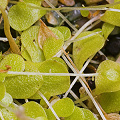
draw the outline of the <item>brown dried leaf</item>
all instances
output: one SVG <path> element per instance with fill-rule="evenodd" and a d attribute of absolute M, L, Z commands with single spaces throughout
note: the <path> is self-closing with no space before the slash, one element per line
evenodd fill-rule
<path fill-rule="evenodd" d="M 73 0 L 60 0 L 58 1 L 67 6 L 71 6 L 75 5 L 75 1 Z"/>
<path fill-rule="evenodd" d="M 38 44 L 41 49 L 43 48 L 44 41 L 48 38 L 51 37 L 53 37 L 57 39 L 53 32 L 48 28 L 42 20 L 40 20 L 41 23 L 38 35 Z"/>

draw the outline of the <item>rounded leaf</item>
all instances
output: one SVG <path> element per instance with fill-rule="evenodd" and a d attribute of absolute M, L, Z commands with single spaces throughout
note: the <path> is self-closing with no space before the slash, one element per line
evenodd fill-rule
<path fill-rule="evenodd" d="M 52 106 L 56 113 L 59 117 L 67 117 L 71 115 L 74 111 L 75 106 L 74 105 L 73 101 L 69 98 L 64 98 L 59 100 L 54 104 L 52 105 L 54 106 Z"/>
<path fill-rule="evenodd" d="M 40 90 L 43 94 L 47 92 L 50 93 L 51 96 L 61 94 L 67 91 L 70 85 L 70 77 L 68 76 L 43 76 L 44 83 L 43 84 L 41 88 L 40 89 Z M 39 68 L 39 71 L 42 73 L 68 73 L 67 69 L 66 68 L 63 64 L 60 63 L 55 60 L 48 60 L 44 62 L 43 62 Z"/>
<path fill-rule="evenodd" d="M 106 60 L 102 62 L 99 66 L 97 70 L 98 76 L 95 77 L 95 84 L 96 86 L 95 93 L 98 94 L 106 92 L 112 92 L 119 91 L 120 89 L 120 64 L 112 61 L 110 60 Z"/>
<path fill-rule="evenodd" d="M 22 105 L 24 107 L 26 116 L 28 116 L 32 118 L 43 117 L 47 118 L 47 116 L 44 110 L 41 105 L 35 102 L 31 101 L 32 102 L 28 102 Z M 43 120 L 44 120 L 44 119 L 43 118 Z"/>
<path fill-rule="evenodd" d="M 27 6 L 28 5 L 23 2 L 19 2 L 18 4 L 11 7 L 8 14 L 8 18 L 10 23 L 10 26 L 14 29 L 18 31 L 22 31 L 25 30 L 35 23 L 38 19 L 42 17 L 46 12 L 45 10 L 41 10 L 32 8 Z M 29 3 L 32 5 L 36 6 L 35 4 Z"/>
<path fill-rule="evenodd" d="M 64 37 L 64 41 L 68 40 L 68 38 L 69 40 L 71 36 L 71 32 L 69 28 L 64 26 L 59 26 L 55 28 L 57 29 L 62 33 Z"/>

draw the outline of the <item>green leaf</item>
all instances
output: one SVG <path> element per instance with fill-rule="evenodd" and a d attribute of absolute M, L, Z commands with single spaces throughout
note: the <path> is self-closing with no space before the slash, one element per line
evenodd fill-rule
<path fill-rule="evenodd" d="M 25 67 L 25 63 L 23 58 L 19 55 L 15 54 L 10 54 L 6 56 L 0 63 L 0 69 L 6 70 L 6 67 L 4 66 L 8 65 L 12 67 L 11 68 L 9 71 L 16 71 L 20 72 L 24 71 Z M 1 82 L 5 81 L 5 77 L 8 76 L 12 76 L 14 75 L 10 75 L 9 73 L 9 75 L 6 73 L 0 73 L 0 80 Z"/>
<path fill-rule="evenodd" d="M 56 36 L 56 38 L 52 37 L 47 38 L 44 42 L 43 47 L 43 51 L 46 59 L 50 59 L 51 58 L 58 52 L 59 52 L 59 51 L 62 47 L 64 43 L 64 37 L 60 31 L 55 28 L 53 28 L 49 27 L 49 28 Z"/>
<path fill-rule="evenodd" d="M 64 37 L 64 41 L 66 41 L 70 39 L 71 37 L 71 32 L 69 28 L 65 26 L 59 26 L 54 28 L 58 29 L 61 33 L 62 33 Z"/>
<path fill-rule="evenodd" d="M 24 75 L 17 75 L 19 76 L 7 77 L 6 78 L 5 82 L 6 90 L 13 98 L 20 99 L 25 99 L 30 97 L 34 95 L 42 85 L 43 84 L 43 80 L 41 76 L 36 76 L 28 75 L 30 76 Z"/>
<path fill-rule="evenodd" d="M 98 120 L 93 114 L 90 110 L 82 108 L 81 108 L 84 113 L 85 119 L 83 120 Z"/>
<path fill-rule="evenodd" d="M 14 29 L 18 31 L 22 31 L 25 30 L 35 23 L 36 21 L 44 15 L 46 14 L 46 11 L 44 10 L 35 9 L 27 6 L 28 2 L 26 5 L 24 2 L 19 2 L 18 4 L 11 7 L 8 14 L 8 18 L 10 23 L 10 26 Z M 37 6 L 36 5 L 31 3 L 31 5 Z"/>
<path fill-rule="evenodd" d="M 28 102 L 22 105 L 25 109 L 25 113 L 27 117 L 28 116 L 32 118 L 43 117 L 47 118 L 47 116 L 44 110 L 41 105 L 33 101 L 29 102 Z"/>
<path fill-rule="evenodd" d="M 104 45 L 105 41 L 103 36 L 99 34 L 96 33 L 95 35 L 94 33 L 96 32 L 86 31 L 88 32 L 84 32 L 79 35 L 76 39 L 78 39 L 84 37 L 85 37 L 85 38 L 79 41 L 74 42 L 73 45 L 73 56 L 74 62 L 79 70 L 81 69 L 85 61 L 91 56 L 98 52 Z M 90 35 L 90 34 L 94 34 L 94 35 L 90 36 L 86 38 L 85 36 Z"/>
<path fill-rule="evenodd" d="M 120 89 L 120 64 L 112 61 L 110 60 L 106 60 L 102 62 L 99 66 L 97 70 L 98 76 L 95 77 L 95 84 L 96 86 L 95 93 L 98 94 L 106 92 L 112 92 L 119 91 Z"/>
<path fill-rule="evenodd" d="M 120 21 L 119 23 L 120 19 L 120 12 L 110 11 L 106 11 L 105 13 L 100 19 L 103 21 L 116 26 L 120 26 Z M 120 10 L 120 4 L 116 4 L 118 5 L 115 5 L 109 8 L 116 9 Z"/>
<path fill-rule="evenodd" d="M 5 95 L 3 99 L 2 98 L 1 102 L 8 106 L 13 102 L 12 96 L 8 93 L 5 93 Z"/>
<path fill-rule="evenodd" d="M 101 106 L 105 112 L 110 113 L 116 113 L 114 112 L 120 111 L 120 91 L 116 91 L 118 92 L 114 92 L 104 93 L 98 96 L 98 100 Z"/>
<path fill-rule="evenodd" d="M 56 120 L 56 118 L 52 112 L 51 109 L 48 109 L 44 108 L 45 111 L 47 115 L 48 120 Z"/>
<path fill-rule="evenodd" d="M 73 101 L 69 98 L 64 98 L 59 100 L 54 104 L 52 105 L 54 106 L 52 106 L 56 113 L 59 117 L 67 117 L 71 115 L 74 111 L 75 106 L 74 105 Z"/>
<path fill-rule="evenodd" d="M 4 98 L 6 90 L 4 83 L 0 82 L 0 100 L 2 100 Z"/>
<path fill-rule="evenodd" d="M 21 54 L 24 59 L 28 61 L 32 61 L 30 56 L 28 52 L 24 46 L 22 44 L 21 47 Z"/>
<path fill-rule="evenodd" d="M 89 15 L 89 11 L 87 10 L 80 10 L 81 14 L 83 17 L 87 17 Z"/>
<path fill-rule="evenodd" d="M 104 23 L 102 27 L 102 31 L 104 35 L 104 37 L 106 40 L 109 35 L 113 30 L 115 26 L 108 23 Z"/>
<path fill-rule="evenodd" d="M 6 108 L 2 108 L 1 110 L 0 108 L 0 112 L 1 112 L 4 119 L 5 120 L 18 120 L 14 113 L 5 109 Z"/>
<path fill-rule="evenodd" d="M 44 82 L 41 88 L 40 89 L 40 90 L 43 94 L 47 92 L 50 93 L 51 96 L 61 94 L 67 91 L 70 85 L 70 77 L 66 76 L 43 76 Z M 68 73 L 68 72 L 65 66 L 62 64 L 54 60 L 48 60 L 44 62 L 43 62 L 40 67 L 39 70 L 41 73 Z"/>
<path fill-rule="evenodd" d="M 8 2 L 8 0 L 0 0 L 0 5 L 4 10 L 7 6 Z M 0 13 L 1 15 L 1 10 Z"/>
<path fill-rule="evenodd" d="M 65 118 L 64 120 L 85 120 L 84 112 L 83 112 L 81 108 L 75 106 L 74 112 L 73 112 L 71 116 L 70 114 L 70 116 Z"/>
<path fill-rule="evenodd" d="M 16 71 L 20 72 L 24 71 L 25 67 L 25 63 L 23 58 L 19 55 L 15 54 L 10 54 L 6 56 L 0 63 L 0 69 L 6 70 L 4 69 L 6 69 L 5 65 L 7 65 L 11 66 L 10 72 L 11 71 Z"/>
<path fill-rule="evenodd" d="M 22 33 L 21 38 L 22 45 L 24 46 L 23 49 L 24 47 L 22 55 L 26 57 L 24 58 L 28 58 L 26 59 L 29 60 L 31 57 L 32 62 L 40 62 L 44 61 L 45 57 L 44 59 L 43 51 L 39 48 L 38 43 L 38 36 L 39 26 L 33 26 L 31 27 Z M 25 49 L 27 53 L 24 53 L 24 49 Z M 29 57 L 30 55 L 30 58 Z"/>

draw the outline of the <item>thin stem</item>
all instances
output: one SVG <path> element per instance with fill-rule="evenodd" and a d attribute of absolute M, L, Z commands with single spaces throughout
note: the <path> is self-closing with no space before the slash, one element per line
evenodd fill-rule
<path fill-rule="evenodd" d="M 63 59 L 70 68 L 74 73 L 78 73 L 74 70 L 74 68 L 67 59 L 63 53 L 62 57 Z"/>
<path fill-rule="evenodd" d="M 106 120 L 106 118 L 105 117 L 104 114 L 102 112 L 96 101 L 95 101 L 94 97 L 92 95 L 83 81 L 83 78 L 82 78 L 81 79 L 78 77 L 78 78 L 76 77 L 77 78 L 76 81 L 75 80 L 72 83 L 75 84 L 75 82 L 77 81 L 77 79 L 79 80 L 82 85 L 85 88 L 86 92 L 89 96 L 91 99 L 94 105 L 94 104 L 100 115 L 100 114 L 103 120 Z M 65 98 L 69 92 L 68 91 L 65 93 L 65 96 L 63 98 Z M 70 86 L 69 91 L 71 90 L 71 86 Z M 87 64 L 87 63 L 86 63 Z M 76 72 L 77 72 L 77 71 Z M 78 78 L 79 78 L 79 79 Z M 74 83 L 73 83 L 74 82 Z M 72 85 L 72 84 L 71 84 Z"/>
<path fill-rule="evenodd" d="M 32 72 L 20 72 L 8 71 L 7 74 L 21 75 L 37 75 L 50 76 L 76 76 L 87 77 L 94 76 L 98 76 L 98 73 L 86 74 L 82 74 L 68 73 L 46 73 Z"/>
<path fill-rule="evenodd" d="M 39 90 L 38 93 L 44 100 L 51 110 L 55 116 L 57 120 L 60 120 L 60 118 L 59 118 L 54 110 L 49 102 L 45 97 Z"/>
<path fill-rule="evenodd" d="M 73 81 L 70 86 L 67 92 L 65 93 L 64 98 L 66 98 L 70 91 L 77 81 L 79 77 L 78 75 Z M 93 57 L 89 58 L 82 68 L 79 73 L 81 74 L 85 69 L 89 63 L 92 58 Z"/>
<path fill-rule="evenodd" d="M 103 31 L 97 31 L 99 32 L 95 32 L 90 34 L 83 37 L 77 38 L 79 39 L 70 40 L 66 41 L 66 43 L 70 43 L 78 41 L 83 40 L 87 38 L 91 37 L 102 32 Z"/>
<path fill-rule="evenodd" d="M 79 99 L 77 95 L 71 90 L 70 93 L 76 100 Z"/>
<path fill-rule="evenodd" d="M 95 22 L 84 30 L 85 31 L 87 31 L 91 29 L 101 22 L 101 20 L 98 20 Z"/>
<path fill-rule="evenodd" d="M 57 14 L 70 26 L 73 30 L 77 32 L 78 30 L 65 18 L 63 14 L 62 14 L 58 11 L 56 11 Z M 44 1 L 52 8 L 56 8 L 47 0 Z"/>
<path fill-rule="evenodd" d="M 83 81 L 80 79 L 79 80 L 80 82 L 85 89 L 87 94 L 88 94 L 92 101 L 98 111 L 100 115 L 103 120 L 107 120 L 106 119 L 99 106 L 90 92 Z"/>
<path fill-rule="evenodd" d="M 106 58 L 107 61 L 108 59 L 102 51 L 98 51 L 98 52 L 100 55 L 104 55 Z"/>
<path fill-rule="evenodd" d="M 74 102 L 76 104 L 80 103 L 88 99 L 90 97 L 88 95 L 79 99 Z"/>

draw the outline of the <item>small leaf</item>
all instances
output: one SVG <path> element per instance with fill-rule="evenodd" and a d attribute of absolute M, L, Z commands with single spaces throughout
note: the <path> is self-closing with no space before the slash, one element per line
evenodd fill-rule
<path fill-rule="evenodd" d="M 61 94 L 67 91 L 69 87 L 70 83 L 70 77 L 66 76 L 43 76 L 44 82 L 41 88 L 40 89 L 40 90 L 43 94 L 47 92 L 50 93 L 51 96 Z M 40 72 L 43 73 L 68 73 L 68 72 L 65 66 L 62 64 L 56 61 L 52 60 L 46 60 L 46 61 L 42 63 L 39 69 Z"/>
<path fill-rule="evenodd" d="M 0 82 L 0 100 L 2 100 L 4 98 L 6 90 L 4 83 Z"/>
<path fill-rule="evenodd" d="M 85 120 L 84 112 L 83 112 L 81 108 L 80 110 L 80 108 L 75 106 L 74 112 L 73 112 L 71 116 L 70 114 L 70 116 L 65 118 L 64 120 Z"/>
<path fill-rule="evenodd" d="M 31 27 L 22 33 L 21 37 L 21 41 L 23 46 L 24 49 L 23 49 L 23 53 L 24 52 L 24 51 L 25 48 L 26 52 L 28 52 L 29 55 L 29 56 L 27 54 L 28 53 L 24 53 L 21 54 L 25 54 L 24 55 L 29 61 L 29 57 L 30 56 L 30 57 L 33 63 L 34 62 L 40 62 L 44 61 L 45 58 L 44 57 L 43 51 L 39 48 L 38 43 L 38 36 L 39 26 L 33 26 Z"/>
<path fill-rule="evenodd" d="M 80 10 L 81 14 L 83 17 L 87 17 L 89 15 L 89 11 L 87 10 Z"/>
<path fill-rule="evenodd" d="M 73 45 L 73 56 L 74 62 L 79 70 L 81 69 L 85 61 L 91 56 L 98 52 L 103 46 L 105 42 L 104 37 L 101 35 L 90 31 L 86 31 L 88 32 L 84 32 L 79 35 L 76 39 L 78 39 L 84 37 L 85 37 L 85 38 L 79 41 L 74 42 Z M 93 34 L 95 34 L 86 38 L 85 36 L 90 35 L 91 34 Z"/>
<path fill-rule="evenodd" d="M 4 10 L 7 6 L 8 2 L 8 0 L 0 0 L 0 5 Z M 1 10 L 0 13 L 1 15 Z"/>
<path fill-rule="evenodd" d="M 120 21 L 119 23 L 120 19 L 120 12 L 110 11 L 106 11 L 105 13 L 100 19 L 103 21 L 116 26 L 120 26 Z M 109 8 L 116 9 L 120 10 L 120 4 L 116 4 L 118 5 L 115 5 Z M 119 1 L 120 1 L 120 0 L 119 0 Z"/>
<path fill-rule="evenodd" d="M 97 70 L 98 76 L 95 77 L 95 84 L 96 86 L 95 93 L 98 94 L 106 92 L 112 92 L 119 91 L 120 89 L 120 64 L 112 61 L 110 60 L 106 60 L 102 62 L 99 66 Z"/>
<path fill-rule="evenodd" d="M 69 98 L 64 98 L 59 100 L 54 104 L 52 105 L 54 106 L 52 106 L 56 113 L 59 117 L 67 117 L 71 115 L 74 111 L 75 106 L 74 105 L 73 101 Z"/>
<path fill-rule="evenodd" d="M 3 99 L 2 98 L 1 102 L 8 106 L 13 102 L 12 96 L 8 93 L 5 93 L 5 95 Z"/>
<path fill-rule="evenodd" d="M 104 23 L 102 27 L 102 31 L 104 35 L 104 37 L 106 40 L 109 35 L 113 30 L 115 26 L 108 23 Z"/>
<path fill-rule="evenodd" d="M 119 111 L 120 111 L 120 91 L 116 91 L 118 92 L 114 92 L 104 93 L 98 96 L 98 100 L 101 106 L 105 112 L 109 113 L 113 113 Z"/>
<path fill-rule="evenodd" d="M 93 114 L 90 110 L 82 108 L 81 108 L 84 113 L 85 119 L 83 120 L 98 120 Z"/>
<path fill-rule="evenodd" d="M 46 12 L 45 10 L 41 10 L 32 8 L 27 6 L 28 2 L 26 5 L 24 2 L 19 2 L 18 4 L 11 7 L 9 11 L 8 17 L 10 24 L 12 28 L 18 31 L 22 31 L 25 30 L 35 23 L 38 19 L 42 17 Z M 30 3 L 30 5 L 32 5 L 37 6 L 37 5 Z"/>
<path fill-rule="evenodd" d="M 48 29 L 52 30 L 56 37 L 57 38 L 51 37 L 47 38 L 44 43 L 43 47 L 43 51 L 46 59 L 49 59 L 53 57 L 62 47 L 64 43 L 64 38 L 61 32 L 58 30 L 54 28 L 50 28 Z"/>
<path fill-rule="evenodd" d="M 62 33 L 64 37 L 64 41 L 66 41 L 70 39 L 71 37 L 71 32 L 69 28 L 64 26 L 59 26 L 55 28 L 57 29 Z"/>
<path fill-rule="evenodd" d="M 43 117 L 47 118 L 47 116 L 44 110 L 41 105 L 35 102 L 31 101 L 32 102 L 28 102 L 22 105 L 24 107 L 26 116 L 28 116 L 32 118 Z"/>

